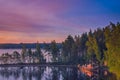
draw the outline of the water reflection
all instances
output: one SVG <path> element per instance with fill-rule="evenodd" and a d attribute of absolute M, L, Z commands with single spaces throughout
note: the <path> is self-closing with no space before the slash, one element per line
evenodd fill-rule
<path fill-rule="evenodd" d="M 55 66 L 50 67 L 46 66 L 47 67 L 0 67 L 0 80 L 102 80 L 98 77 L 99 78 L 94 78 L 86 76 L 86 75 L 81 72 L 75 67 L 53 67 Z M 106 80 L 115 80 L 116 78 L 116 76 L 111 74 L 111 76 L 107 76 L 103 78 Z"/>
<path fill-rule="evenodd" d="M 78 73 L 77 68 L 65 67 L 3 67 L 5 68 L 1 67 L 0 70 L 0 80 L 78 80 Z"/>

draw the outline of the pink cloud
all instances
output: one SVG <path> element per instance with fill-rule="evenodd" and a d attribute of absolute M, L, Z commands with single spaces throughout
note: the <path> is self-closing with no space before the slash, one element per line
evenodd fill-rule
<path fill-rule="evenodd" d="M 37 1 L 29 0 L 5 0 L 0 0 L 0 32 L 3 31 L 14 32 L 18 32 L 22 34 L 29 34 L 29 35 L 25 35 L 26 37 L 30 35 L 31 36 L 33 36 L 32 35 L 36 37 L 35 39 L 39 38 L 37 37 L 43 37 L 43 35 L 47 37 L 52 37 L 54 39 L 63 39 L 64 35 L 68 35 L 69 33 L 74 34 L 75 34 L 79 33 L 80 29 L 79 31 L 80 26 L 79 25 L 74 23 L 67 19 L 63 19 L 59 16 L 57 15 L 61 13 L 61 14 L 68 10 L 71 4 L 67 4 L 66 5 L 67 1 L 64 2 L 64 0 L 60 1 L 56 1 L 54 0 L 54 3 L 52 0 L 52 2 L 48 0 L 48 2 L 44 0 L 35 0 Z M 81 27 L 82 31 L 86 31 L 88 29 L 85 27 Z M 18 35 L 13 34 L 14 36 L 14 37 Z M 45 37 L 42 39 L 46 39 Z M 38 36 L 35 36 L 36 35 Z M 58 38 L 59 37 L 61 38 Z"/>

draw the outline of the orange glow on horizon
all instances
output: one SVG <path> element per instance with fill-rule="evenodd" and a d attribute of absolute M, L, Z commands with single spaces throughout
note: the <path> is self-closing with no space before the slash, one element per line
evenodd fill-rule
<path fill-rule="evenodd" d="M 36 43 L 38 41 L 40 43 L 45 43 L 43 42 L 49 43 L 53 40 L 54 40 L 58 43 L 60 43 L 64 41 L 65 40 L 60 39 L 62 40 L 58 39 L 60 40 L 56 39 L 45 39 L 39 40 L 35 39 L 37 40 L 30 39 L 32 40 L 11 40 L 1 39 L 0 37 L 0 44 L 13 43 Z"/>
<path fill-rule="evenodd" d="M 1 36 L 0 37 L 0 43 L 37 43 L 35 42 L 39 41 L 39 43 L 43 43 L 44 42 L 49 43 L 53 40 L 54 40 L 58 43 L 62 43 L 60 42 L 64 41 L 65 38 L 61 36 L 58 37 L 54 36 L 50 37 L 52 36 L 33 36 L 27 35 L 29 36 L 22 34 L 18 33 L 20 34 L 16 33 L 7 33 L 6 31 L 6 34 L 2 33 L 0 33 L 0 35 L 3 35 Z"/>
<path fill-rule="evenodd" d="M 12 39 L 10 38 L 6 38 L 2 37 L 2 39 L 0 36 L 0 43 L 36 43 L 38 40 L 39 43 L 43 43 L 44 42 L 49 43 L 53 40 L 54 40 L 58 43 L 62 43 L 61 42 L 65 40 L 61 38 L 32 38 L 34 39 L 30 38 L 24 39 L 20 39 L 16 37 L 12 37 Z M 13 38 L 14 38 L 14 39 L 13 40 Z"/>

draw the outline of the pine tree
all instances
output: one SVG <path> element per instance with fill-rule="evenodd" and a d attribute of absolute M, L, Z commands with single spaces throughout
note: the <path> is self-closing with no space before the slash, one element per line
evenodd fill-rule
<path fill-rule="evenodd" d="M 37 42 L 36 45 L 36 49 L 35 54 L 39 61 L 39 62 L 43 62 L 44 60 L 43 61 L 44 58 L 42 53 L 41 50 L 39 42 Z"/>
<path fill-rule="evenodd" d="M 25 44 L 22 44 L 22 50 L 21 55 L 22 59 L 21 57 L 23 64 L 25 62 L 25 58 L 27 55 L 27 50 Z"/>
<path fill-rule="evenodd" d="M 55 40 L 53 40 L 50 45 L 50 51 L 53 56 L 53 61 L 57 61 L 57 60 L 59 53 L 59 49 Z"/>
<path fill-rule="evenodd" d="M 106 43 L 107 51 L 105 51 L 105 56 L 107 63 L 108 66 L 111 72 L 115 73 L 118 77 L 119 79 L 120 77 L 119 73 L 120 75 L 120 67 L 119 69 L 120 63 L 120 59 L 119 61 L 120 57 L 120 53 L 119 55 L 120 51 L 120 36 L 119 38 L 120 34 L 120 25 L 118 22 L 116 25 L 112 23 L 109 23 L 111 24 L 107 26 L 104 30 L 105 37 Z"/>

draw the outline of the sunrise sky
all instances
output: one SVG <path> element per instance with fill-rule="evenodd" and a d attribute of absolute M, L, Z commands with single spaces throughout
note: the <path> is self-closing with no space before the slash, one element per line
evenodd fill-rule
<path fill-rule="evenodd" d="M 58 42 L 62 42 L 69 34 L 74 35 L 79 35 L 84 32 L 88 32 L 90 28 L 91 29 L 93 30 L 96 29 L 98 27 L 104 27 L 109 24 L 110 21 L 115 23 L 119 21 L 120 21 L 120 1 L 118 0 L 0 0 L 0 43 L 19 43 L 23 42 L 32 43 L 37 41 L 41 42 L 45 41 L 46 42 L 50 42 L 51 40 L 55 40 Z"/>

